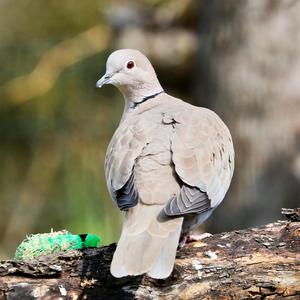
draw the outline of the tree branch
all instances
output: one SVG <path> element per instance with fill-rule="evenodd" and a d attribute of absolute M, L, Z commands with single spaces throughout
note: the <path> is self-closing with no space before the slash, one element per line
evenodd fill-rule
<path fill-rule="evenodd" d="M 105 246 L 97 249 L 86 249 L 82 251 L 70 251 L 56 255 L 40 257 L 36 260 L 27 262 L 5 261 L 0 262 L 0 299 L 300 299 L 300 222 L 279 221 L 260 227 L 218 234 L 211 236 L 199 242 L 189 244 L 182 249 L 178 251 L 175 267 L 171 276 L 165 280 L 155 280 L 145 276 L 130 277 L 119 279 L 112 277 L 109 271 L 110 262 L 116 245 Z"/>

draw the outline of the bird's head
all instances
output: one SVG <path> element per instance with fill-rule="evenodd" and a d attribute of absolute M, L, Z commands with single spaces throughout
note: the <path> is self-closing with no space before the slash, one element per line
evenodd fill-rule
<path fill-rule="evenodd" d="M 131 49 L 122 49 L 114 52 L 108 57 L 106 65 L 106 74 L 96 83 L 96 87 L 100 88 L 105 84 L 111 84 L 117 87 L 122 93 L 126 99 L 133 102 L 138 101 L 142 98 L 161 91 L 162 89 L 152 65 L 146 56 L 137 50 Z"/>

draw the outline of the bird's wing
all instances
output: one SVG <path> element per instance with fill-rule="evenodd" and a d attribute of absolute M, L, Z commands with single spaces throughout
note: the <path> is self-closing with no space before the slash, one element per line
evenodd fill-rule
<path fill-rule="evenodd" d="M 202 213 L 210 209 L 211 209 L 211 203 L 206 193 L 201 191 L 198 187 L 191 187 L 183 183 L 179 194 L 172 197 L 164 209 L 165 213 L 169 216 L 182 216 L 188 214 L 197 214 Z"/>
<path fill-rule="evenodd" d="M 233 173 L 234 163 L 234 151 L 231 136 L 229 130 L 219 117 L 213 112 L 207 109 L 188 106 L 188 109 L 178 109 L 171 118 L 174 120 L 174 132 L 171 141 L 172 160 L 174 164 L 176 173 L 182 182 L 182 187 L 179 195 L 174 196 L 169 202 L 165 208 L 165 213 L 170 216 L 175 216 L 184 215 L 190 213 L 201 213 L 217 206 L 223 199 L 229 187 Z"/>
<path fill-rule="evenodd" d="M 138 157 L 148 142 L 150 136 L 151 126 L 139 118 L 133 118 L 129 119 L 125 119 L 120 125 L 116 131 L 108 147 L 105 160 L 105 172 L 107 184 L 111 196 L 121 210 L 125 210 L 136 205 L 139 197 L 134 185 L 134 173 L 133 171 L 135 162 Z"/>

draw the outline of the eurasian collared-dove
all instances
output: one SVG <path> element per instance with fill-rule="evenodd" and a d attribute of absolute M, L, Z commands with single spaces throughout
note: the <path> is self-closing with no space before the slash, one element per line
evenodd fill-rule
<path fill-rule="evenodd" d="M 211 110 L 191 105 L 171 96 L 164 92 L 148 59 L 139 50 L 123 49 L 114 52 L 109 56 L 106 66 L 106 74 L 95 84 L 98 88 L 105 84 L 112 84 L 120 90 L 125 99 L 125 108 L 119 126 L 113 136 L 107 150 L 105 162 L 105 172 L 108 189 L 112 198 L 124 213 L 123 229 L 111 265 L 111 273 L 116 277 L 146 273 L 152 278 L 167 278 L 173 270 L 180 234 L 184 234 L 205 221 L 222 201 L 230 185 L 234 167 L 234 151 L 230 132 L 221 119 Z"/>

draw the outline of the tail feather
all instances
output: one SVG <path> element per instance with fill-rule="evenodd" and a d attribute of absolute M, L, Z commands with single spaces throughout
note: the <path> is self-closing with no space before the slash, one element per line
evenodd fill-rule
<path fill-rule="evenodd" d="M 121 277 L 129 275 L 137 275 L 145 273 L 154 278 L 165 278 L 169 276 L 172 271 L 175 260 L 176 252 L 182 225 L 182 218 L 163 220 L 159 220 L 158 216 L 163 207 L 159 206 L 147 206 L 139 204 L 130 210 L 137 210 L 133 212 L 126 213 L 121 236 L 116 249 L 111 266 L 111 273 L 116 277 Z M 131 218 L 138 215 L 143 217 L 139 219 L 142 224 L 132 222 Z M 136 224 L 136 230 L 134 230 L 133 224 Z"/>
<path fill-rule="evenodd" d="M 122 278 L 120 277 L 128 276 L 128 272 L 126 271 L 125 266 L 123 262 L 123 252 L 124 254 L 123 248 L 126 243 L 125 237 L 126 236 L 122 234 L 119 241 L 113 257 L 113 259 L 110 267 L 110 271 L 113 276 L 117 278 Z"/>
<path fill-rule="evenodd" d="M 151 268 L 155 262 L 156 257 L 160 250 L 160 244 L 162 244 L 164 239 L 162 238 L 152 238 L 148 232 L 144 232 L 144 233 L 138 236 L 137 238 L 130 241 L 129 246 L 127 250 L 131 255 L 125 255 L 124 260 L 125 267 L 129 274 L 134 275 L 142 274 L 147 272 Z"/>
<path fill-rule="evenodd" d="M 175 231 L 171 233 L 170 233 L 169 237 L 165 240 L 164 244 L 160 251 L 158 258 L 157 258 L 155 263 L 147 274 L 151 277 L 154 278 L 159 279 L 163 279 L 169 277 L 173 269 L 176 256 L 176 253 L 179 239 L 180 235 L 180 231 Z"/>

